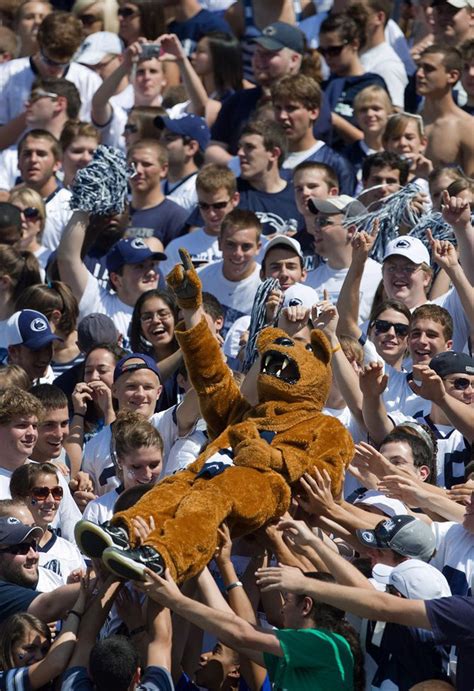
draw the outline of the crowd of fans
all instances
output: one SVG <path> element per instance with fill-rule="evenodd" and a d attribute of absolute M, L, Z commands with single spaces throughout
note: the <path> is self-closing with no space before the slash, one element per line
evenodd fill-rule
<path fill-rule="evenodd" d="M 315 691 L 474 690 L 474 356 L 474 1 L 470 0 L 40 0 L 2 0 L 0 12 L 0 689 L 127 690 L 209 689 Z M 81 516 L 100 525 L 133 504 L 159 480 L 179 472 L 195 460 L 209 439 L 175 334 L 181 314 L 164 278 L 180 259 L 180 247 L 188 251 L 202 281 L 205 319 L 248 400 L 255 403 L 255 331 L 276 324 L 292 339 L 309 344 L 311 328 L 321 328 L 331 345 L 333 380 L 323 413 L 338 418 L 354 437 L 355 455 L 345 475 L 343 496 L 334 496 L 328 474 L 316 469 L 295 484 L 290 508 L 277 524 L 236 540 L 223 523 L 214 559 L 201 574 L 178 587 L 168 573 L 132 583 L 115 580 L 99 561 L 81 555 L 73 531 Z M 123 151 L 129 195 L 118 213 L 70 207 L 78 172 L 91 163 L 100 144 Z M 136 538 L 144 541 L 154 525 L 137 518 Z M 106 172 L 96 191 L 98 206 L 110 181 Z"/>

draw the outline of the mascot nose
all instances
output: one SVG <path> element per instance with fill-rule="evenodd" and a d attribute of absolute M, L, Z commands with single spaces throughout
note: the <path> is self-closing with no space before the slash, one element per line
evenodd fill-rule
<path fill-rule="evenodd" d="M 274 342 L 275 344 L 285 346 L 294 346 L 294 342 L 290 339 L 285 337 L 278 337 Z"/>

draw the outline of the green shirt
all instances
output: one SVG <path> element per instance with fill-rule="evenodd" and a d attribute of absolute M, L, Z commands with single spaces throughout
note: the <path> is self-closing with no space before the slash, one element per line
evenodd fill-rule
<path fill-rule="evenodd" d="M 283 652 L 283 657 L 278 657 L 268 653 L 264 653 L 264 657 L 272 687 L 276 691 L 353 691 L 353 681 L 354 663 L 352 654 L 349 644 L 342 636 L 328 631 L 313 629 L 284 629 L 275 631 Z"/>

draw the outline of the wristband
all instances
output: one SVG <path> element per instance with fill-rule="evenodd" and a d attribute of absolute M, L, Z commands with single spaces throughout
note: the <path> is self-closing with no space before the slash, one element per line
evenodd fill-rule
<path fill-rule="evenodd" d="M 129 636 L 132 637 L 133 637 L 142 633 L 146 632 L 147 630 L 146 626 L 143 625 L 136 628 L 129 632 Z"/>
<path fill-rule="evenodd" d="M 80 619 L 81 619 L 83 615 L 79 612 L 75 610 L 71 609 L 68 613 L 68 616 L 72 614 L 76 616 Z"/>
<path fill-rule="evenodd" d="M 226 592 L 228 592 L 238 587 L 243 587 L 243 583 L 240 581 L 235 581 L 237 582 L 232 583 L 225 587 Z"/>
<path fill-rule="evenodd" d="M 73 412 L 73 417 L 77 416 L 78 417 L 85 418 L 86 414 L 84 413 Z"/>
<path fill-rule="evenodd" d="M 337 343 L 339 344 L 335 347 L 331 349 L 331 353 L 333 354 L 339 350 L 342 350 L 342 347 L 340 343 Z"/>

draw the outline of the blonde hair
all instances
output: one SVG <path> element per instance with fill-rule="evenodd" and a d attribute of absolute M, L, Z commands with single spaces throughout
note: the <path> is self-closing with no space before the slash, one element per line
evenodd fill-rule
<path fill-rule="evenodd" d="M 393 105 L 389 95 L 385 89 L 378 85 L 374 84 L 363 88 L 355 97 L 353 103 L 353 107 L 355 114 L 359 110 L 376 100 L 380 100 L 382 103 L 388 114 L 393 113 Z"/>
<path fill-rule="evenodd" d="M 95 3 L 94 0 L 76 0 L 70 12 L 77 17 L 85 13 L 84 10 L 93 5 L 99 5 L 101 9 L 103 28 L 102 30 L 114 33 L 118 33 L 119 29 L 118 10 L 118 3 L 114 0 L 97 0 Z"/>
<path fill-rule="evenodd" d="M 9 196 L 8 201 L 12 204 L 19 202 L 26 205 L 28 207 L 33 207 L 38 210 L 41 220 L 41 234 L 44 229 L 46 218 L 46 211 L 44 202 L 40 194 L 33 189 L 28 187 L 19 186 L 12 189 Z"/>

